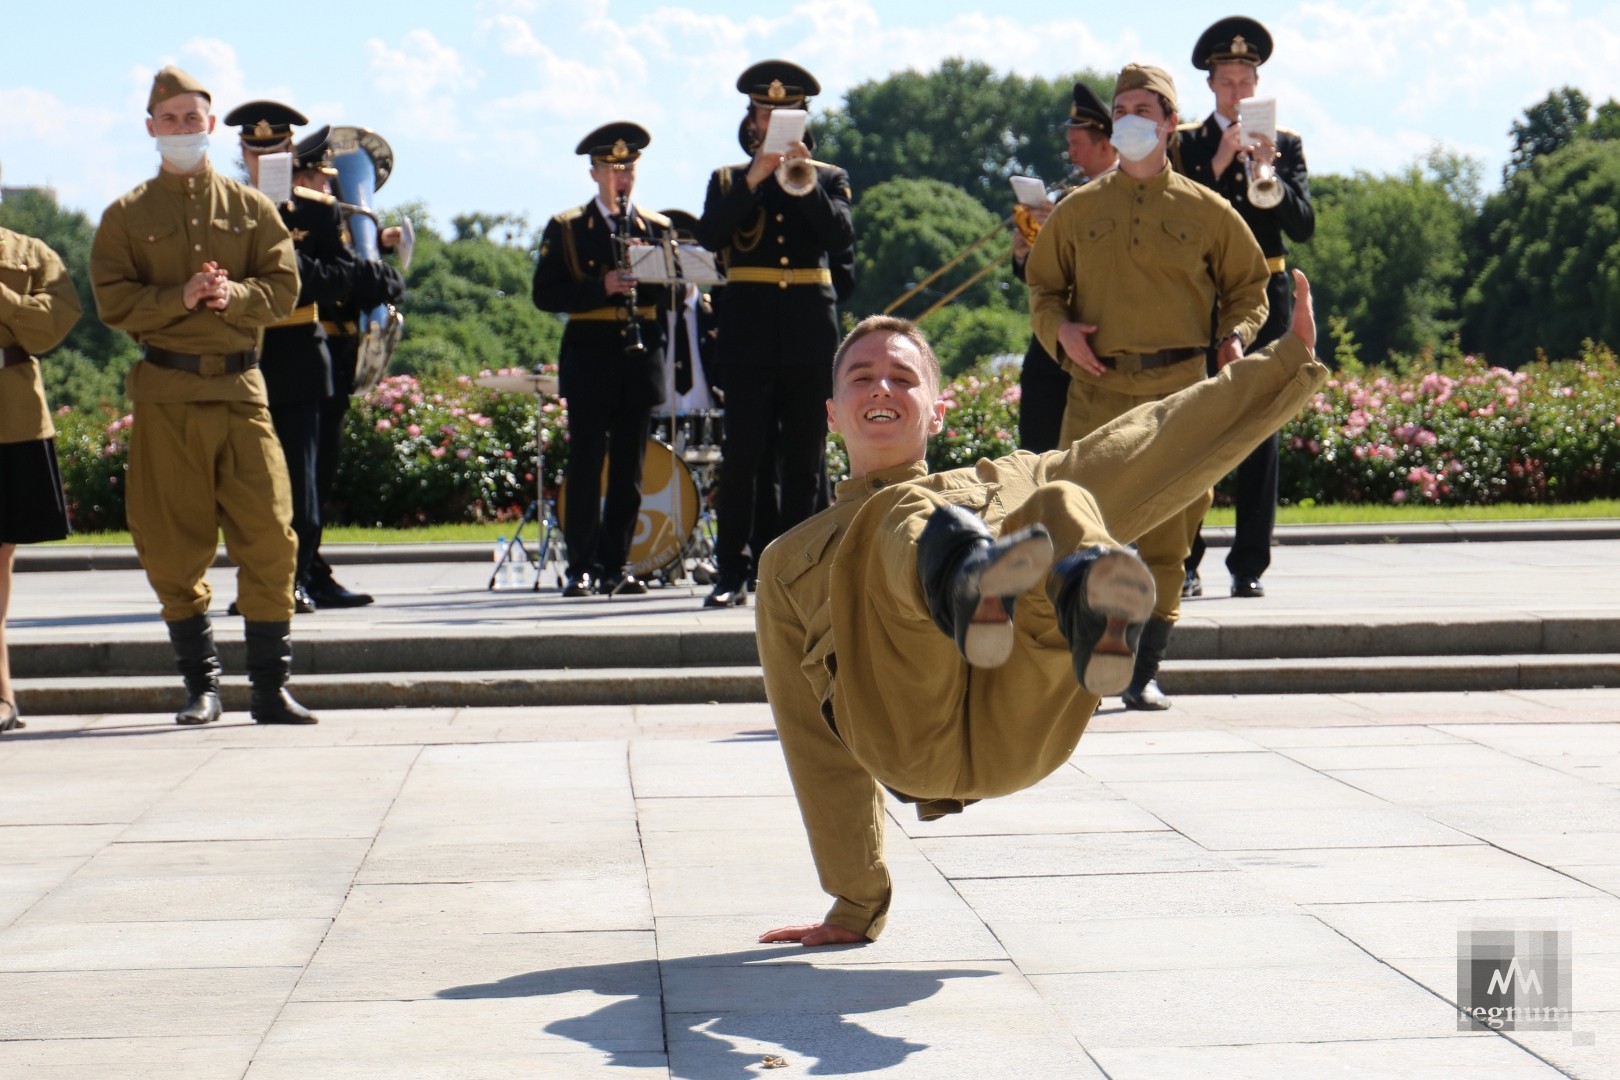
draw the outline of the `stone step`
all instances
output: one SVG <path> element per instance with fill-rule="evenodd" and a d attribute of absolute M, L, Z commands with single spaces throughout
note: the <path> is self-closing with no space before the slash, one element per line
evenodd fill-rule
<path fill-rule="evenodd" d="M 299 675 L 293 682 L 296 697 L 312 709 L 372 709 L 392 707 L 517 707 L 764 702 L 763 678 L 757 665 L 712 666 L 399 672 Z M 1168 661 L 1161 672 L 1161 686 L 1172 695 L 1236 695 L 1531 690 L 1620 686 L 1620 657 L 1613 654 L 1567 654 L 1559 655 L 1478 655 L 1435 657 L 1349 657 L 1301 659 Z M 180 707 L 182 694 L 175 676 L 142 675 L 125 677 L 56 677 L 15 679 L 18 698 L 25 714 L 167 714 Z M 246 680 L 238 675 L 224 678 L 221 691 L 228 711 L 246 710 Z"/>

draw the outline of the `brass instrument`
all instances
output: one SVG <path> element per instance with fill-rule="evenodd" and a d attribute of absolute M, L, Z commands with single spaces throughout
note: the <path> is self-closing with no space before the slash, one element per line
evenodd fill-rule
<path fill-rule="evenodd" d="M 797 197 L 806 196 L 815 189 L 817 182 L 816 170 L 813 162 L 808 157 L 802 158 L 785 159 L 775 170 L 775 176 L 779 186 L 786 194 Z"/>
<path fill-rule="evenodd" d="M 890 314 L 1010 226 L 1017 227 L 1027 242 L 1033 245 L 1041 227 L 1027 206 L 1018 202 L 1012 212 L 933 272 L 914 284 L 909 289 L 883 309 L 883 314 Z M 1008 247 L 988 263 L 928 307 L 912 321 L 918 321 L 951 302 L 997 268 L 1012 256 L 1012 248 Z M 1073 185 L 1066 182 L 1049 193 L 1050 197 L 1061 198 Z"/>
<path fill-rule="evenodd" d="M 1244 159 L 1247 179 L 1247 194 L 1250 204 L 1256 208 L 1267 209 L 1277 206 L 1283 199 L 1283 191 L 1274 164 L 1257 162 L 1251 155 Z"/>
<path fill-rule="evenodd" d="M 622 295 L 626 308 L 626 327 L 624 351 L 625 355 L 635 357 L 643 356 L 648 352 L 642 337 L 642 330 L 638 313 L 638 303 L 637 288 L 631 275 L 629 290 Z M 617 200 L 618 224 L 615 237 L 619 256 L 618 269 L 621 274 L 631 274 L 630 237 L 629 193 L 619 193 Z"/>
<path fill-rule="evenodd" d="M 328 138 L 338 194 L 345 211 L 353 247 L 361 259 L 380 259 L 380 224 L 371 204 L 393 170 L 394 158 L 386 139 L 367 129 L 350 126 L 333 127 Z M 355 394 L 364 394 L 376 386 L 385 375 L 403 332 L 403 317 L 392 305 L 382 304 L 359 313 L 359 340 L 354 387 Z"/>

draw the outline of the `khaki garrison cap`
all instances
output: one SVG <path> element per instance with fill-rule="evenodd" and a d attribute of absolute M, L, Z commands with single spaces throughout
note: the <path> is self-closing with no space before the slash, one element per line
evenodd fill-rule
<path fill-rule="evenodd" d="M 155 75 L 148 103 L 148 115 L 154 114 L 157 106 L 168 99 L 184 94 L 199 94 L 211 102 L 211 95 L 207 89 L 191 75 L 176 66 L 168 65 L 163 68 Z"/>
<path fill-rule="evenodd" d="M 1177 99 L 1173 80 L 1167 72 L 1160 68 L 1148 65 L 1128 64 L 1121 71 L 1118 77 L 1114 93 L 1115 99 L 1123 92 L 1139 89 L 1150 90 L 1162 96 L 1168 103 L 1172 111 L 1176 110 Z"/>

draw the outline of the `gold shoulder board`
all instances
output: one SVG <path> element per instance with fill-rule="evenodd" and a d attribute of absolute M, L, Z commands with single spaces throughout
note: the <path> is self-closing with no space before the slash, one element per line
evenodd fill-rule
<path fill-rule="evenodd" d="M 329 205 L 337 204 L 338 200 L 335 196 L 326 193 L 300 186 L 294 186 L 292 193 L 294 197 Z"/>
<path fill-rule="evenodd" d="M 646 221 L 662 229 L 668 229 L 671 225 L 670 219 L 662 214 L 653 211 L 645 210 L 640 210 L 639 213 Z"/>

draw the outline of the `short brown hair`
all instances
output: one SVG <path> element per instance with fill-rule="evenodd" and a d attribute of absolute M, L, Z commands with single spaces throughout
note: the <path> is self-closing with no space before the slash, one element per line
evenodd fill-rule
<path fill-rule="evenodd" d="M 832 380 L 835 385 L 844 359 L 849 351 L 858 341 L 873 334 L 884 333 L 904 338 L 914 345 L 923 359 L 925 369 L 933 389 L 937 392 L 943 380 L 939 361 L 927 340 L 916 323 L 903 318 L 885 315 L 874 315 L 862 320 L 845 337 L 835 353 L 832 364 Z"/>

